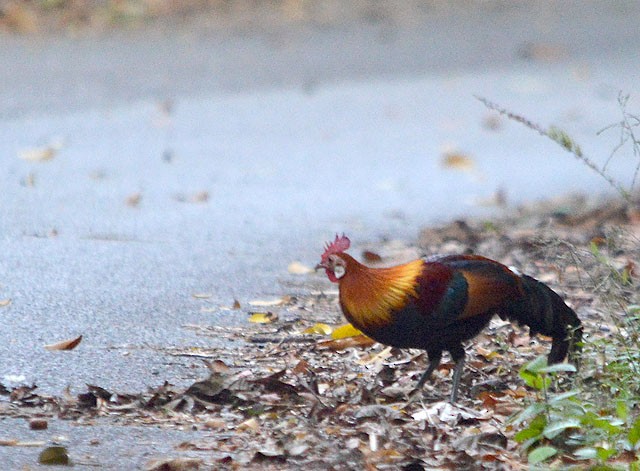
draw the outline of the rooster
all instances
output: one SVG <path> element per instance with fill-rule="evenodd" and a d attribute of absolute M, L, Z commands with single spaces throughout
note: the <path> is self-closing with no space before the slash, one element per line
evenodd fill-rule
<path fill-rule="evenodd" d="M 439 365 L 444 351 L 448 351 L 455 364 L 450 401 L 456 403 L 459 384 L 464 365 L 465 353 L 462 343 L 477 336 L 496 313 L 501 317 L 529 327 L 531 335 L 538 333 L 552 337 L 552 347 L 547 359 L 549 364 L 562 362 L 568 355 L 572 358 L 582 339 L 582 325 L 575 312 L 567 306 L 561 297 L 547 286 L 533 278 L 519 273 L 493 260 L 478 255 L 454 255 L 433 257 L 425 260 L 420 259 L 390 268 L 370 268 L 360 263 L 345 252 L 350 246 L 350 240 L 345 236 L 336 236 L 335 241 L 327 243 L 317 269 L 323 268 L 331 281 L 339 284 L 339 300 L 342 311 L 349 322 L 368 336 L 380 343 L 400 348 L 414 348 L 426 350 L 429 361 L 428 367 L 417 383 L 416 389 L 420 389 Z"/>

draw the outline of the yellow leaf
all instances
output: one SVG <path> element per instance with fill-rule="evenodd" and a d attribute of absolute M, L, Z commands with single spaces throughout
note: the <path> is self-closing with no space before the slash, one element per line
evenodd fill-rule
<path fill-rule="evenodd" d="M 32 161 L 37 162 L 42 162 L 52 160 L 55 156 L 57 151 L 58 150 L 50 146 L 38 148 L 31 148 L 25 149 L 19 152 L 19 157 L 24 160 Z"/>
<path fill-rule="evenodd" d="M 332 327 L 327 324 L 321 323 L 316 323 L 316 324 L 308 328 L 303 331 L 303 334 L 311 334 L 330 335 L 333 331 Z"/>
<path fill-rule="evenodd" d="M 475 165 L 473 160 L 469 157 L 461 153 L 455 152 L 448 152 L 443 155 L 442 160 L 442 166 L 463 171 L 469 171 L 473 170 Z"/>
<path fill-rule="evenodd" d="M 277 315 L 271 312 L 252 312 L 248 322 L 257 323 L 269 323 L 273 322 L 278 319 Z"/>
<path fill-rule="evenodd" d="M 363 333 L 357 329 L 351 324 L 345 324 L 334 329 L 331 335 L 332 339 L 341 339 L 350 337 L 354 337 Z"/>

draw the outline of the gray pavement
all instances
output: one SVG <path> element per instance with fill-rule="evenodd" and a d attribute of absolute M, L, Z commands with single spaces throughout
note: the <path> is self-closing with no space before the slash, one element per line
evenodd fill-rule
<path fill-rule="evenodd" d="M 81 39 L 0 38 L 0 264 L 0 300 L 12 299 L 0 312 L 2 324 L 0 384 L 35 383 L 47 393 L 60 394 L 67 385 L 77 393 L 88 383 L 124 392 L 140 391 L 168 380 L 183 386 L 206 374 L 198 361 L 165 356 L 157 348 L 208 345 L 216 340 L 197 336 L 184 325 L 243 325 L 246 314 L 214 309 L 232 303 L 305 292 L 321 278 L 290 275 L 286 268 L 292 260 L 314 265 L 324 242 L 337 231 L 350 234 L 356 249 L 385 237 L 413 240 L 421 226 L 458 216 L 495 214 L 498 210 L 477 204 L 502 189 L 512 204 L 569 192 L 606 193 L 606 183 L 555 145 L 519 125 L 505 122 L 495 131 L 484 125 L 488 112 L 473 96 L 485 96 L 544 125 L 555 124 L 567 130 L 594 158 L 606 159 L 618 136 L 595 136 L 596 131 L 619 118 L 618 89 L 633 94 L 630 108 L 638 110 L 640 3 L 634 2 L 534 2 L 511 4 L 483 2 L 402 16 L 405 21 L 353 21 L 333 26 L 281 24 L 257 32 L 208 30 L 203 25 L 169 32 L 157 29 Z M 441 167 L 441 155 L 448 148 L 472 157 L 475 165 L 469 173 Z M 74 352 L 50 352 L 43 345 L 82 334 L 85 339 Z M 52 145 L 58 149 L 50 162 L 34 162 L 21 159 L 29 149 Z M 610 171 L 628 183 L 635 163 L 618 157 Z M 107 468 L 123 465 L 106 446 L 95 459 Z M 26 427 L 5 419 L 2 436 L 20 436 Z M 24 451 L 1 450 L 16 467 L 26 463 Z M 135 194 L 141 195 L 137 207 L 126 203 Z M 194 293 L 211 293 L 207 300 L 193 298 Z M 115 438 L 111 447 L 125 446 Z"/>

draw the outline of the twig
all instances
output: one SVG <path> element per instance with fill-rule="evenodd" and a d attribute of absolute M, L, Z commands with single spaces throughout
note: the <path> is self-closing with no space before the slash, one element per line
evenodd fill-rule
<path fill-rule="evenodd" d="M 627 202 L 631 202 L 631 198 L 630 194 L 619 182 L 609 175 L 592 160 L 584 155 L 580 147 L 565 131 L 553 126 L 545 129 L 520 115 L 513 113 L 482 97 L 474 96 L 488 108 L 515 121 L 520 123 L 527 127 L 552 140 L 558 144 L 588 167 L 599 175 L 624 198 Z"/>

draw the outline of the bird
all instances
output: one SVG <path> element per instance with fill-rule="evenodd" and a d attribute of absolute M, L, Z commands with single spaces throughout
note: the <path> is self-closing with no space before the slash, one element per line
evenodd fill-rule
<path fill-rule="evenodd" d="M 340 307 L 345 317 L 352 325 L 377 342 L 394 347 L 426 350 L 429 363 L 427 369 L 417 382 L 415 389 L 420 390 L 441 362 L 444 350 L 448 352 L 455 363 L 450 401 L 455 404 L 465 360 L 463 343 L 474 338 L 487 326 L 494 315 L 528 327 L 531 335 L 539 333 L 552 338 L 552 346 L 547 359 L 549 364 L 562 363 L 568 355 L 570 361 L 574 361 L 582 343 L 583 326 L 579 318 L 557 293 L 543 283 L 491 259 L 478 255 L 445 255 L 419 259 L 403 264 L 386 268 L 370 268 L 346 253 L 350 246 L 350 238 L 336 234 L 335 240 L 327 243 L 316 270 L 324 269 L 329 280 L 338 284 Z"/>

